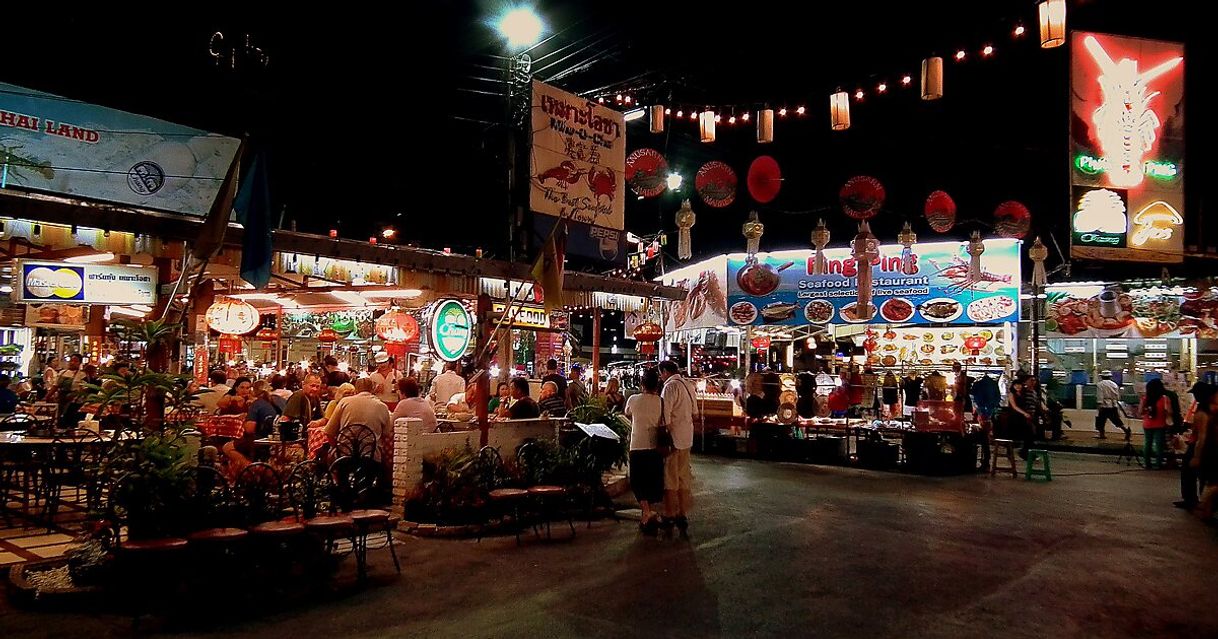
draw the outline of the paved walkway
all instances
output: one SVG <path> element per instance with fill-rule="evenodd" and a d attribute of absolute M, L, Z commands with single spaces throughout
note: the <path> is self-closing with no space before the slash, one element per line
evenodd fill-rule
<path fill-rule="evenodd" d="M 1218 637 L 1218 531 L 1171 507 L 1177 486 L 1175 473 L 1120 467 L 1110 461 L 1055 455 L 1053 483 L 982 477 L 927 478 L 891 473 L 707 457 L 696 458 L 699 507 L 688 542 L 639 538 L 632 522 L 599 522 L 589 530 L 580 525 L 575 541 L 529 542 L 518 549 L 510 537 L 471 541 L 408 538 L 402 545 L 405 573 L 401 581 L 344 598 L 189 636 L 305 637 L 323 632 L 348 639 L 363 637 L 804 637 L 1186 637 Z M 129 620 L 95 616 L 37 614 L 0 607 L 0 628 L 20 637 L 102 637 L 128 634 Z M 384 575 L 387 562 L 378 557 L 377 572 Z M 215 601 L 199 605 L 204 615 Z"/>

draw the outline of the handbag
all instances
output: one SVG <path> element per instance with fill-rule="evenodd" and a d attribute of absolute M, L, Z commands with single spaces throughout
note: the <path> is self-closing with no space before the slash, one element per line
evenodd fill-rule
<path fill-rule="evenodd" d="M 656 428 L 656 449 L 661 455 L 665 456 L 670 455 L 674 448 L 674 441 L 671 432 L 665 423 L 663 399 L 661 397 L 661 409 L 659 423 Z"/>

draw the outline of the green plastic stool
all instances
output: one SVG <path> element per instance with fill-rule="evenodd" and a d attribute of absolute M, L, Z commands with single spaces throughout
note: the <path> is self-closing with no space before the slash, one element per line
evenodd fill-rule
<path fill-rule="evenodd" d="M 1035 477 L 1042 477 L 1047 481 L 1052 481 L 1050 457 L 1049 452 L 1045 450 L 1033 449 L 1029 449 L 1027 453 L 1025 473 L 1025 480 L 1029 480 Z M 1035 469 L 1035 463 L 1038 459 L 1043 462 L 1043 469 Z"/>

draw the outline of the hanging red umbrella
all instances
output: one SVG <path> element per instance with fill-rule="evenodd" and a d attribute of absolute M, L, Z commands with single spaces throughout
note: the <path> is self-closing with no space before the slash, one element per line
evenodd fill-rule
<path fill-rule="evenodd" d="M 883 185 L 875 178 L 863 175 L 850 178 L 843 186 L 839 192 L 839 200 L 845 213 L 855 219 L 866 220 L 877 214 L 884 203 L 886 195 Z"/>
<path fill-rule="evenodd" d="M 646 198 L 655 197 L 663 193 L 666 187 L 666 179 L 668 171 L 668 164 L 665 158 L 657 151 L 649 148 L 642 148 L 630 153 L 625 162 L 627 183 L 636 194 Z"/>
<path fill-rule="evenodd" d="M 1012 200 L 1001 203 L 994 211 L 995 228 L 999 236 L 1008 238 L 1021 239 L 1025 237 L 1030 230 L 1031 214 L 1028 208 L 1020 202 Z"/>
<path fill-rule="evenodd" d="M 955 225 L 957 208 L 955 203 L 948 193 L 939 190 L 931 193 L 926 200 L 924 207 L 924 214 L 931 229 L 939 233 L 946 233 Z"/>
<path fill-rule="evenodd" d="M 700 168 L 695 177 L 695 189 L 706 204 L 716 208 L 723 208 L 729 206 L 734 201 L 737 183 L 737 177 L 734 171 L 725 163 L 718 161 L 713 161 L 707 163 Z"/>
<path fill-rule="evenodd" d="M 769 156 L 759 156 L 751 163 L 746 179 L 748 191 L 753 199 L 760 204 L 764 204 L 770 202 L 776 198 L 782 184 L 782 176 L 780 168 L 776 160 Z"/>

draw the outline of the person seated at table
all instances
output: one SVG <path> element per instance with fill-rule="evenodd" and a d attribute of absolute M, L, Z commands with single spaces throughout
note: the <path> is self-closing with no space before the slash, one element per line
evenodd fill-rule
<path fill-rule="evenodd" d="M 294 393 L 283 410 L 283 416 L 285 420 L 296 421 L 307 425 L 309 429 L 325 427 L 327 421 L 322 413 L 321 400 L 323 389 L 320 376 L 313 374 L 309 374 L 303 380 L 301 390 Z"/>
<path fill-rule="evenodd" d="M 425 398 L 420 396 L 421 390 L 417 380 L 413 378 L 404 378 L 399 381 L 398 388 L 402 399 L 395 408 L 391 416 L 391 424 L 401 418 L 413 418 L 421 420 L 421 426 L 422 432 L 435 432 L 437 428 L 437 421 L 434 409 L 429 401 Z"/>
<path fill-rule="evenodd" d="M 539 400 L 538 405 L 540 410 L 552 417 L 562 417 L 566 416 L 567 410 L 567 403 L 558 393 L 557 385 L 553 382 L 546 382 L 542 385 L 540 402 Z"/>
<path fill-rule="evenodd" d="M 210 373 L 209 377 L 210 383 L 210 387 L 201 390 L 197 400 L 203 414 L 209 415 L 216 414 L 218 403 L 221 397 L 228 393 L 232 389 L 226 383 L 226 374 L 222 371 L 217 370 Z"/>
<path fill-rule="evenodd" d="M 264 380 L 260 380 L 252 385 L 251 390 L 252 401 L 249 406 L 244 424 L 242 437 L 225 443 L 222 448 L 224 454 L 239 470 L 255 458 L 254 439 L 270 436 L 282 412 L 272 400 L 270 384 Z"/>
<path fill-rule="evenodd" d="M 11 377 L 5 374 L 0 374 L 0 413 L 7 414 L 15 412 L 17 406 L 19 402 L 18 395 L 12 391 L 9 387 L 11 383 Z"/>
<path fill-rule="evenodd" d="M 511 403 L 511 391 L 509 382 L 500 382 L 497 387 L 496 396 L 491 398 L 488 404 L 488 410 L 492 415 L 499 416 L 506 416 L 509 407 Z"/>
<path fill-rule="evenodd" d="M 353 425 L 367 426 L 375 435 L 378 442 L 390 431 L 390 415 L 387 405 L 374 394 L 378 387 L 378 383 L 370 378 L 360 378 L 354 384 L 356 393 L 340 400 L 331 418 L 326 421 L 325 432 L 328 438 L 334 439 L 342 428 Z"/>
<path fill-rule="evenodd" d="M 508 414 L 509 419 L 534 419 L 540 417 L 541 410 L 537 402 L 529 396 L 530 391 L 527 379 L 516 377 L 511 382 L 511 388 L 513 403 L 509 409 Z"/>
<path fill-rule="evenodd" d="M 337 407 L 340 400 L 355 393 L 355 386 L 349 382 L 344 382 L 333 389 L 333 397 L 326 406 L 324 413 L 325 420 L 329 420 L 332 417 Z"/>
<path fill-rule="evenodd" d="M 217 401 L 217 413 L 221 415 L 238 415 L 248 413 L 250 405 L 253 401 L 252 392 L 252 383 L 250 379 L 245 377 L 240 377 L 235 380 L 232 388 Z"/>
<path fill-rule="evenodd" d="M 286 376 L 278 373 L 270 377 L 270 383 L 271 389 L 270 394 L 273 402 L 277 398 L 281 409 L 286 405 L 286 401 L 291 397 L 292 391 L 286 388 L 288 380 Z"/>

